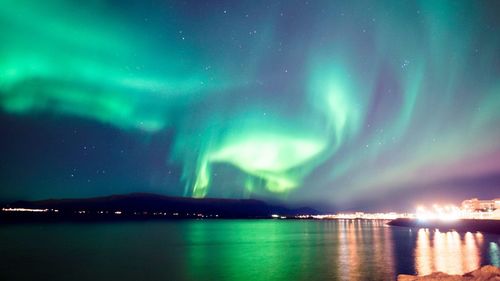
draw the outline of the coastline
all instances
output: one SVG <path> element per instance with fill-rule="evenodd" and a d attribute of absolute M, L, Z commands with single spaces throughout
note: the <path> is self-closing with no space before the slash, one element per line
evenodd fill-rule
<path fill-rule="evenodd" d="M 493 234 L 500 234 L 500 220 L 493 220 L 465 219 L 461 219 L 452 221 L 430 220 L 424 221 L 416 219 L 406 218 L 399 218 L 389 222 L 388 225 L 393 226 L 415 228 L 425 228 L 436 229 L 446 231 L 450 230 L 454 230 L 458 232 L 481 232 Z"/>
<path fill-rule="evenodd" d="M 496 267 L 492 265 L 486 265 L 475 270 L 461 275 L 452 275 L 441 272 L 435 272 L 431 274 L 423 276 L 419 276 L 402 274 L 398 275 L 397 281 L 477 281 L 496 280 L 500 280 L 500 268 Z"/>

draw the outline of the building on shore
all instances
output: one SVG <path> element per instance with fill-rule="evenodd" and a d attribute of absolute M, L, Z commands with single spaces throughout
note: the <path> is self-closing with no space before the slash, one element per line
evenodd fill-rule
<path fill-rule="evenodd" d="M 498 198 L 490 200 L 480 200 L 477 198 L 471 198 L 473 199 L 464 200 L 461 205 L 463 210 L 472 211 L 492 211 L 499 210 L 500 208 L 500 198 Z"/>

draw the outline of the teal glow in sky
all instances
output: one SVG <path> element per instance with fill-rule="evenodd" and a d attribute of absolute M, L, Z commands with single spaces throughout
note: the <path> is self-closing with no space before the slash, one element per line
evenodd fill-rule
<path fill-rule="evenodd" d="M 480 184 L 495 193 L 500 191 L 500 15 L 498 3 L 462 1 L 225 1 L 203 3 L 199 1 L 89 1 L 77 4 L 71 1 L 54 1 L 2 0 L 0 8 L 0 107 L 7 127 L 18 120 L 51 118 L 47 121 L 70 127 L 76 119 L 93 124 L 85 130 L 92 140 L 98 139 L 101 130 L 119 130 L 123 139 L 142 139 L 133 149 L 159 152 L 164 161 L 148 170 L 135 169 L 133 164 L 122 169 L 125 173 L 98 178 L 89 176 L 78 178 L 77 172 L 54 166 L 47 172 L 57 186 L 74 184 L 77 188 L 47 190 L 33 197 L 80 195 L 132 191 L 153 190 L 167 194 L 198 197 L 260 197 L 292 201 L 325 201 L 341 205 L 356 199 L 378 199 L 386 192 L 428 190 L 438 186 L 452 192 L 456 189 L 473 191 Z M 26 181 L 3 175 L 3 181 L 10 186 L 2 197 L 28 197 L 38 176 Z M 101 169 L 100 162 L 113 149 L 124 150 L 111 145 L 91 160 L 80 158 L 86 169 L 111 170 L 124 164 L 114 158 Z M 120 188 L 102 190 L 101 186 L 113 186 L 115 178 L 120 178 Z M 151 144 L 157 137 L 166 134 L 164 145 Z M 23 167 L 23 162 L 11 155 L 15 167 Z M 33 142 L 50 143 L 52 139 L 38 139 Z M 134 186 L 124 187 L 122 182 L 135 182 Z M 79 156 L 68 156 L 72 164 Z M 72 174 L 75 182 L 65 179 Z M 41 130 L 38 123 L 32 130 Z"/>

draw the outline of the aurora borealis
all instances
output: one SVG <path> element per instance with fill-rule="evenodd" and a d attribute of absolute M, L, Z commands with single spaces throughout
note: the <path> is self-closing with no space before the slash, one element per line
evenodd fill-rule
<path fill-rule="evenodd" d="M 457 190 L 468 195 L 489 190 L 494 197 L 500 189 L 500 5 L 494 1 L 103 1 L 55 1 L 2 0 L 0 4 L 0 86 L 1 132 L 12 132 L 2 136 L 1 198 L 40 198 L 150 191 L 178 196 L 247 198 L 258 197 L 294 202 L 324 201 L 342 206 L 354 200 L 378 200 L 386 194 L 429 192 L 435 187 L 452 194 Z M 60 145 L 60 152 L 31 148 L 36 146 L 56 148 Z"/>

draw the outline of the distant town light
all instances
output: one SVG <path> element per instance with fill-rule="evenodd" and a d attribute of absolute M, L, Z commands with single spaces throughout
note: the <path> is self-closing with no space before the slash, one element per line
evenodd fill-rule
<path fill-rule="evenodd" d="M 461 219 L 500 219 L 500 199 L 488 200 L 480 200 L 475 198 L 462 201 L 461 207 L 450 205 L 441 206 L 434 203 L 431 209 L 427 209 L 421 205 L 416 208 L 416 218 L 420 220 L 434 220 L 451 221 Z"/>
<path fill-rule="evenodd" d="M 393 212 L 385 213 L 372 213 L 357 212 L 353 213 L 341 213 L 337 214 L 317 215 L 309 216 L 316 219 L 357 219 L 380 220 L 393 220 L 397 218 L 408 218 L 415 217 L 411 214 L 405 213 L 397 213 Z M 296 218 L 301 218 L 301 216 L 296 216 Z"/>
<path fill-rule="evenodd" d="M 453 221 L 458 219 L 462 217 L 462 211 L 457 207 L 452 205 L 448 205 L 443 207 L 436 204 L 433 204 L 431 211 L 422 206 L 417 207 L 416 214 L 416 218 L 423 221 L 432 220 Z"/>
<path fill-rule="evenodd" d="M 22 208 L 2 208 L 2 211 L 9 212 L 49 212 L 49 209 L 40 209 Z M 58 212 L 58 210 L 53 210 L 56 212 Z M 52 211 L 51 209 L 50 211 Z"/>

